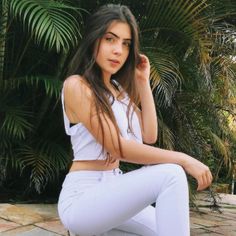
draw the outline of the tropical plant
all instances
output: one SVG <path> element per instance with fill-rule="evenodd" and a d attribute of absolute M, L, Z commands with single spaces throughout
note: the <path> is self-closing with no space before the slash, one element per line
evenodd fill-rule
<path fill-rule="evenodd" d="M 2 0 L 1 10 L 0 53 L 0 150 L 0 165 L 2 169 L 1 173 L 9 177 L 9 170 L 16 169 L 23 171 L 24 175 L 29 176 L 29 184 L 39 191 L 50 182 L 54 182 L 63 170 L 67 168 L 69 161 L 69 144 L 63 133 L 62 117 L 58 100 L 66 62 L 69 60 L 78 43 L 83 20 L 88 16 L 80 8 L 91 12 L 99 6 L 109 2 L 118 3 L 122 2 L 131 8 L 139 22 L 141 33 L 141 51 L 149 56 L 151 64 L 151 81 L 156 102 L 159 122 L 159 139 L 156 145 L 164 148 L 180 150 L 195 156 L 208 164 L 217 176 L 222 177 L 221 170 L 226 167 L 229 171 L 235 151 L 235 130 L 228 124 L 235 119 L 235 65 L 232 59 L 235 55 L 235 26 L 236 2 L 229 0 L 222 1 L 214 0 L 158 0 L 138 1 L 134 0 L 120 1 L 99 0 L 95 1 L 39 0 Z M 123 164 L 122 168 L 128 170 L 136 167 Z"/>
<path fill-rule="evenodd" d="M 3 0 L 1 4 L 1 19 L 0 24 L 1 28 L 0 43 L 0 140 L 0 156 L 1 180 L 8 179 L 17 172 L 22 175 L 28 175 L 28 182 L 23 184 L 24 188 L 36 189 L 39 193 L 48 183 L 53 182 L 59 177 L 60 172 L 67 168 L 70 160 L 69 156 L 68 143 L 63 134 L 63 127 L 62 120 L 57 118 L 61 112 L 57 104 L 59 98 L 61 87 L 61 75 L 66 54 L 71 47 L 75 47 L 78 43 L 80 35 L 81 17 L 81 9 L 70 4 L 61 1 L 41 0 L 24 0 L 20 1 L 16 0 Z"/>
<path fill-rule="evenodd" d="M 227 166 L 229 172 L 234 155 L 231 154 L 235 148 L 235 135 L 229 130 L 229 126 L 227 120 L 227 116 L 235 114 L 235 108 L 234 104 L 229 102 L 235 100 L 235 70 L 232 69 L 233 62 L 232 58 L 235 54 L 235 27 L 230 20 L 236 13 L 236 4 L 232 1 L 225 2 L 201 0 L 197 1 L 187 0 L 179 1 L 171 0 L 165 1 L 163 0 L 155 1 L 149 0 L 147 6 L 147 12 L 140 22 L 143 33 L 144 51 L 148 54 L 153 66 L 151 76 L 153 84 L 155 88 L 156 100 L 168 128 L 167 132 L 172 131 L 170 142 L 176 149 L 184 151 L 197 157 L 208 164 L 215 174 L 216 180 L 223 163 Z"/>

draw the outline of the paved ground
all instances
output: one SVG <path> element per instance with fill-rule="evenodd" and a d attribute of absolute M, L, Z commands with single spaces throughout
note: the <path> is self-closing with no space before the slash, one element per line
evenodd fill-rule
<path fill-rule="evenodd" d="M 11 236 L 15 235 L 20 236 L 60 236 L 58 235 L 68 236 L 67 232 L 63 227 L 59 221 L 55 204 L 0 204 L 0 236 Z M 218 236 L 222 235 L 229 236 L 236 236 L 236 195 L 220 194 L 221 199 L 219 203 L 222 214 L 217 211 L 213 211 L 209 208 L 210 202 L 208 198 L 204 193 L 197 196 L 197 201 L 200 213 L 198 213 L 195 209 L 191 209 L 191 236 L 204 236 L 209 235 Z M 175 236 L 182 236 L 180 235 L 172 235 Z"/>

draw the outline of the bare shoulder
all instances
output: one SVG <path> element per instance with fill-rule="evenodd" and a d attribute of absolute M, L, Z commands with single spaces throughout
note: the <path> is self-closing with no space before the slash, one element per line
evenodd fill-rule
<path fill-rule="evenodd" d="M 91 88 L 90 87 L 87 83 L 86 81 L 82 76 L 78 75 L 72 75 L 68 77 L 65 80 L 63 85 L 64 89 L 65 96 L 69 96 L 70 98 L 80 96 L 84 96 L 88 98 L 91 98 L 92 94 Z"/>

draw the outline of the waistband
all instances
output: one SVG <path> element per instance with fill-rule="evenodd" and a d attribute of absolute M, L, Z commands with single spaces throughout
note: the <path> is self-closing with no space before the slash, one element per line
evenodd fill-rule
<path fill-rule="evenodd" d="M 100 177 L 114 175 L 119 175 L 123 174 L 123 171 L 119 168 L 114 168 L 116 169 L 102 171 L 98 170 L 100 171 L 94 170 L 82 170 L 72 171 L 67 174 L 67 176 L 87 176 Z"/>

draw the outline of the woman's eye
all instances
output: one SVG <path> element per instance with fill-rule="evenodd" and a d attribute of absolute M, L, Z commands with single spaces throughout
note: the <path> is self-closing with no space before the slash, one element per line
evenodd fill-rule
<path fill-rule="evenodd" d="M 130 42 L 125 42 L 123 43 L 126 47 L 130 48 L 131 45 Z"/>
<path fill-rule="evenodd" d="M 107 36 L 106 41 L 111 42 L 115 41 L 114 40 L 113 38 L 109 37 L 108 38 Z"/>

